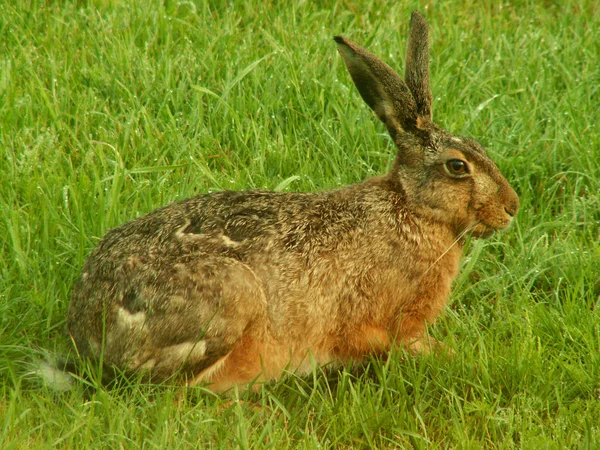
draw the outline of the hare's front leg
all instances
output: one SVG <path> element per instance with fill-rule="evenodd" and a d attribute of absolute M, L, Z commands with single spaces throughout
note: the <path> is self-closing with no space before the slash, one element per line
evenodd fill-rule
<path fill-rule="evenodd" d="M 427 324 L 432 324 L 443 309 L 446 302 L 441 299 L 422 298 L 422 297 L 409 306 L 404 308 L 401 314 L 399 326 L 399 330 L 397 335 L 402 345 L 413 354 L 427 354 L 433 351 L 437 352 L 445 349 L 444 345 L 428 335 L 427 330 Z"/>

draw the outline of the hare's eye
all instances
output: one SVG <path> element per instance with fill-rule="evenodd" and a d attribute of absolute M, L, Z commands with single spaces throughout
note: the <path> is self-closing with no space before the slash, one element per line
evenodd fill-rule
<path fill-rule="evenodd" d="M 447 161 L 445 165 L 448 172 L 452 175 L 464 175 L 469 173 L 467 165 L 465 161 L 457 159 L 452 159 Z"/>

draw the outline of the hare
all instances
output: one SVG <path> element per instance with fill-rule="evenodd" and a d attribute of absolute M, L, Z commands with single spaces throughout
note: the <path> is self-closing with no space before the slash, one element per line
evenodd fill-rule
<path fill-rule="evenodd" d="M 433 322 L 445 306 L 457 272 L 466 235 L 482 239 L 508 226 L 518 210 L 518 197 L 479 143 L 472 139 L 451 135 L 432 122 L 427 21 L 416 11 L 411 16 L 404 80 L 375 56 L 342 36 L 333 38 L 361 96 L 387 128 L 398 150 L 390 172 L 355 185 L 319 193 L 284 193 L 260 191 L 224 192 L 202 195 L 158 209 L 108 232 L 86 261 L 74 290 L 68 312 L 67 329 L 80 355 L 127 372 L 144 374 L 154 381 L 174 380 L 189 384 L 201 383 L 216 392 L 278 378 L 287 370 L 305 373 L 315 364 L 356 362 L 400 344 L 413 353 L 427 352 L 436 344 L 426 336 L 426 324 Z"/>

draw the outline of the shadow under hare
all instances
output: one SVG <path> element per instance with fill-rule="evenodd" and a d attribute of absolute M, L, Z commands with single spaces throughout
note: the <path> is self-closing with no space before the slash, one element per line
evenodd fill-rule
<path fill-rule="evenodd" d="M 404 80 L 374 55 L 341 36 L 334 39 L 361 97 L 387 127 L 398 151 L 390 173 L 350 186 L 320 193 L 224 192 L 202 195 L 170 205 L 109 231 L 89 257 L 75 286 L 68 313 L 67 328 L 80 355 L 126 372 L 146 374 L 153 382 L 172 378 L 182 383 L 202 383 L 217 392 L 255 381 L 275 379 L 288 370 L 304 373 L 315 364 L 357 362 L 374 353 L 384 353 L 397 343 L 416 353 L 428 350 L 432 342 L 425 334 L 425 324 L 433 322 L 446 304 L 459 264 L 465 236 L 486 237 L 508 226 L 518 209 L 518 197 L 478 142 L 451 134 L 432 123 L 427 21 L 416 11 L 411 16 Z"/>

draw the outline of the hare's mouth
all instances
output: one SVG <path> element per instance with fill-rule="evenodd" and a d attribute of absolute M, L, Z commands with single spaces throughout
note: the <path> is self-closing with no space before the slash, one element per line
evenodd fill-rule
<path fill-rule="evenodd" d="M 507 215 L 500 217 L 493 216 L 491 220 L 477 220 L 468 227 L 465 233 L 476 238 L 488 238 L 494 235 L 495 232 L 503 230 L 509 227 L 512 221 L 512 216 Z"/>
<path fill-rule="evenodd" d="M 485 239 L 493 236 L 497 228 L 491 227 L 481 222 L 479 222 L 472 226 L 466 233 L 472 237 Z"/>

